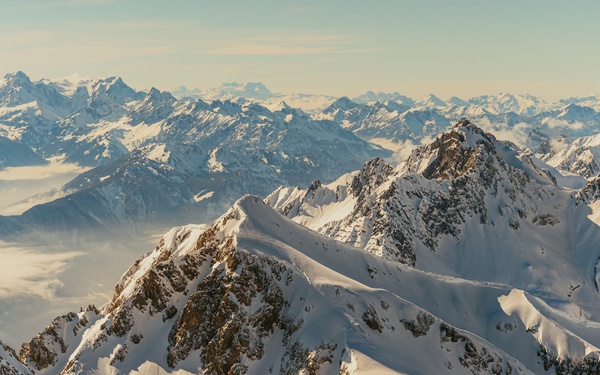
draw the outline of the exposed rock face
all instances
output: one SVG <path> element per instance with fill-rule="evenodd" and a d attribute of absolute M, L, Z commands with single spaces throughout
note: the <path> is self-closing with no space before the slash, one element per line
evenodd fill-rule
<path fill-rule="evenodd" d="M 600 176 L 590 179 L 589 182 L 576 193 L 575 196 L 578 202 L 583 202 L 586 204 L 590 204 L 600 199 Z"/>
<path fill-rule="evenodd" d="M 81 340 L 82 332 L 92 324 L 98 317 L 99 312 L 95 306 L 90 305 L 83 311 L 77 314 L 72 312 L 57 318 L 37 336 L 33 338 L 28 342 L 22 345 L 19 355 L 19 360 L 33 370 L 43 370 L 57 366 L 59 357 L 67 352 L 69 345 Z"/>
<path fill-rule="evenodd" d="M 18 357 L 16 353 L 12 348 L 0 341 L 0 374 L 5 375 L 29 375 L 33 373 L 21 363 L 19 362 Z"/>
<path fill-rule="evenodd" d="M 234 233 L 224 234 L 229 221 L 239 221 L 239 211 L 233 210 L 201 234 L 198 230 L 182 229 L 172 239 L 170 244 L 161 243 L 154 252 L 135 262 L 116 287 L 114 298 L 108 307 L 99 332 L 89 344 L 95 351 L 102 351 L 104 347 L 118 345 L 119 349 L 110 355 L 110 364 L 118 368 L 125 360 L 132 345 L 143 345 L 148 334 L 140 326 L 140 321 L 167 327 L 164 348 L 166 364 L 173 369 L 191 356 L 200 360 L 204 372 L 212 374 L 243 374 L 248 369 L 244 362 L 260 360 L 265 355 L 265 348 L 270 340 L 281 340 L 279 346 L 287 347 L 292 334 L 303 324 L 285 313 L 290 304 L 285 300 L 279 284 L 290 285 L 293 272 L 284 264 L 264 256 L 258 256 L 236 249 Z M 308 357 L 310 350 L 302 349 L 302 360 L 290 368 L 292 372 L 310 365 L 319 368 Z M 82 362 L 76 359 L 65 365 L 65 373 L 75 373 L 88 371 Z M 278 339 L 272 337 L 279 332 Z"/>

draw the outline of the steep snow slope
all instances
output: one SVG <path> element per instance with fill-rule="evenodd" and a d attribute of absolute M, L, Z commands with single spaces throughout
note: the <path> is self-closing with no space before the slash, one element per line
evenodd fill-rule
<path fill-rule="evenodd" d="M 426 374 L 451 372 L 460 374 L 509 373 L 517 374 L 552 373 L 557 367 L 570 373 L 577 371 L 592 372 L 598 369 L 597 353 L 600 342 L 600 324 L 582 320 L 551 307 L 541 299 L 506 285 L 474 282 L 420 271 L 338 242 L 285 219 L 255 197 L 247 195 L 205 231 L 193 226 L 175 228 L 165 236 L 156 249 L 137 260 L 116 286 L 113 300 L 99 315 L 82 319 L 87 312 L 60 317 L 47 329 L 22 348 L 20 358 L 41 374 L 136 373 L 176 373 L 239 374 L 291 373 L 341 374 L 394 373 Z"/>

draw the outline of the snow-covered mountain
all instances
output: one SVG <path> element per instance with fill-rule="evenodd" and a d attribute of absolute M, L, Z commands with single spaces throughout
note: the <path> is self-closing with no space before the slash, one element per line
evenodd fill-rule
<path fill-rule="evenodd" d="M 411 108 L 393 101 L 387 101 L 383 103 L 378 102 L 367 104 L 358 104 L 343 96 L 325 109 L 319 118 L 333 120 L 346 129 L 350 130 L 363 139 L 378 143 L 385 141 L 392 143 L 411 141 L 417 143 L 425 138 L 437 135 L 450 125 L 450 121 L 435 109 L 423 108 Z"/>
<path fill-rule="evenodd" d="M 22 71 L 14 74 L 8 74 L 0 82 L 0 134 L 12 140 L 20 142 L 34 149 L 41 156 L 91 166 L 98 165 L 122 156 L 128 151 L 124 147 L 115 146 L 120 150 L 112 150 L 108 135 L 102 133 L 103 123 L 116 121 L 127 113 L 127 104 L 144 96 L 129 87 L 118 77 L 87 79 L 72 82 L 65 80 L 54 81 L 44 80 L 33 82 Z"/>
<path fill-rule="evenodd" d="M 563 171 L 578 174 L 586 178 L 591 178 L 597 176 L 600 172 L 600 134 L 596 135 L 578 138 L 562 138 L 554 140 L 549 140 L 543 143 L 537 150 L 537 156 L 552 166 Z"/>
<path fill-rule="evenodd" d="M 476 280 L 508 284 L 533 293 L 543 291 L 561 299 L 571 293 L 569 288 L 580 285 L 586 289 L 586 298 L 597 298 L 596 279 L 587 280 L 597 262 L 596 245 L 600 235 L 597 225 L 588 219 L 590 208 L 578 204 L 572 193 L 557 186 L 557 178 L 526 153 L 522 153 L 509 142 L 501 142 L 464 120 L 431 143 L 415 149 L 406 162 L 394 169 L 378 158 L 369 162 L 362 171 L 348 175 L 327 186 L 316 182 L 308 189 L 280 188 L 266 199 L 269 204 L 288 217 L 312 229 L 380 256 L 414 266 L 425 271 L 458 276 Z M 561 269 L 560 278 L 556 276 L 556 269 Z M 572 263 L 564 263 L 563 259 L 573 259 Z"/>
<path fill-rule="evenodd" d="M 191 96 L 196 98 L 200 98 L 206 101 L 221 100 L 233 100 L 237 98 L 260 100 L 264 100 L 272 98 L 274 95 L 262 82 L 249 82 L 245 83 L 235 82 L 227 82 L 229 83 L 224 83 L 220 86 L 202 91 L 197 89 L 187 91 L 185 96 Z M 195 91 L 197 94 L 193 95 Z"/>
<path fill-rule="evenodd" d="M 438 97 L 432 94 L 428 94 L 423 97 L 415 102 L 416 107 L 436 108 L 437 107 L 446 107 L 447 103 Z"/>
<path fill-rule="evenodd" d="M 7 167 L 32 166 L 33 165 L 44 165 L 49 163 L 47 161 L 36 153 L 29 147 L 19 142 L 14 141 L 8 138 L 0 136 L 0 169 Z"/>
<path fill-rule="evenodd" d="M 358 96 L 353 98 L 352 101 L 357 102 L 355 103 L 365 104 L 377 102 L 383 103 L 389 101 L 393 101 L 397 103 L 405 105 L 409 107 L 415 107 L 416 105 L 414 99 L 408 97 L 400 94 L 398 92 L 390 93 L 367 91 L 367 92 Z"/>
<path fill-rule="evenodd" d="M 501 93 L 497 95 L 486 95 L 469 99 L 468 102 L 485 110 L 496 115 L 504 113 L 511 112 L 526 116 L 533 116 L 556 108 L 558 104 L 548 103 L 540 98 L 526 94 L 519 94 L 515 95 L 507 93 Z"/>
<path fill-rule="evenodd" d="M 178 101 L 169 94 L 153 89 L 141 100 L 131 105 L 123 117 L 114 122 L 105 121 L 76 138 L 79 126 L 65 126 L 68 136 L 75 140 L 72 155 L 103 157 L 110 159 L 123 155 L 114 161 L 86 172 L 63 187 L 63 191 L 72 193 L 51 203 L 35 206 L 15 220 L 35 229 L 57 229 L 74 227 L 133 228 L 138 223 L 162 222 L 175 223 L 212 220 L 242 195 L 251 193 L 265 196 L 279 185 L 307 185 L 318 176 L 331 180 L 358 167 L 371 157 L 389 155 L 388 151 L 372 146 L 331 121 L 313 119 L 302 111 L 284 105 L 272 112 L 265 107 L 252 103 L 238 104 L 228 101 L 215 101 L 210 105 L 202 101 Z"/>
<path fill-rule="evenodd" d="M 430 143 L 417 148 L 405 163 L 394 169 L 378 158 L 327 186 L 315 181 L 308 189 L 280 188 L 263 202 L 257 196 L 245 196 L 207 229 L 192 225 L 171 229 L 154 250 L 138 259 L 118 282 L 111 302 L 101 309 L 92 307 L 56 318 L 44 331 L 22 346 L 18 357 L 30 370 L 45 374 L 132 373 L 288 374 L 297 373 L 334 374 L 405 373 L 513 374 L 594 373 L 600 370 L 600 308 L 597 276 L 600 230 L 594 216 L 600 189 L 595 179 L 577 193 L 561 189 L 556 178 L 529 154 L 521 152 L 509 142 L 502 142 L 465 120 Z"/>
<path fill-rule="evenodd" d="M 583 97 L 571 97 L 566 99 L 562 99 L 558 102 L 565 104 L 576 104 L 580 106 L 588 107 L 593 108 L 596 112 L 600 112 L 600 97 L 599 93 L 594 95 L 591 95 Z"/>
<path fill-rule="evenodd" d="M 429 95 L 409 106 L 406 100 L 377 102 L 362 104 L 343 97 L 334 102 L 315 118 L 332 119 L 362 138 L 376 143 L 393 151 L 421 144 L 422 140 L 426 141 L 438 135 L 447 128 L 450 123 L 464 118 L 468 118 L 478 123 L 486 130 L 518 143 L 522 147 L 535 148 L 545 141 L 559 139 L 566 136 L 577 137 L 593 135 L 600 132 L 600 117 L 594 109 L 573 104 L 549 103 L 529 95 L 519 95 L 501 94 L 497 96 L 485 96 L 464 100 L 454 97 L 445 102 L 433 95 Z"/>
<path fill-rule="evenodd" d="M 97 78 L 83 78 L 73 77 L 33 82 L 22 72 L 7 75 L 0 82 L 0 135 L 25 144 L 47 159 L 67 161 L 89 166 L 96 166 L 108 163 L 147 143 L 156 134 L 158 123 L 178 108 L 194 103 L 198 106 L 210 106 L 212 101 L 225 104 L 212 106 L 224 111 L 229 102 L 236 106 L 248 106 L 258 104 L 274 112 L 286 107 L 303 109 L 316 119 L 332 119 L 366 140 L 375 140 L 393 150 L 410 145 L 418 145 L 421 139 L 427 140 L 443 131 L 450 123 L 466 117 L 478 122 L 487 130 L 504 136 L 510 134 L 523 146 L 536 147 L 545 140 L 563 136 L 576 137 L 592 135 L 600 131 L 600 117 L 594 109 L 593 97 L 580 100 L 571 98 L 551 103 L 530 95 L 513 95 L 505 93 L 478 97 L 465 100 L 455 97 L 445 101 L 432 94 L 416 101 L 398 93 L 389 94 L 368 92 L 356 98 L 359 103 L 343 98 L 337 99 L 330 96 L 297 94 L 274 94 L 261 83 L 230 83 L 205 91 L 181 89 L 173 90 L 177 97 L 187 99 L 180 101 L 155 89 L 147 93 L 139 92 L 129 87 L 119 77 Z M 159 108 L 147 104 L 148 100 L 163 101 Z"/>
<path fill-rule="evenodd" d="M 438 97 L 430 95 L 418 102 L 393 94 L 396 101 L 356 103 L 345 97 L 336 100 L 319 114 L 309 114 L 281 101 L 280 94 L 273 94 L 261 84 L 230 84 L 214 95 L 221 97 L 236 93 L 255 93 L 256 99 L 216 100 L 210 103 L 197 99 L 177 100 L 172 94 L 154 89 L 144 93 L 131 89 L 119 77 L 31 81 L 23 72 L 7 75 L 0 84 L 0 133 L 9 139 L 23 144 L 45 158 L 98 167 L 64 187 L 58 196 L 81 192 L 45 206 L 36 207 L 22 218 L 0 219 L 5 232 L 20 226 L 43 228 L 49 222 L 61 226 L 79 223 L 110 225 L 119 222 L 127 229 L 136 219 L 163 218 L 171 222 L 191 202 L 212 219 L 244 193 L 266 194 L 279 185 L 307 185 L 316 177 L 328 182 L 351 170 L 356 169 L 371 157 L 385 155 L 347 132 L 396 152 L 395 160 L 402 160 L 409 149 L 429 140 L 449 128 L 451 122 L 466 116 L 481 124 L 486 130 L 529 147 L 551 142 L 563 136 L 576 137 L 600 131 L 600 117 L 593 109 L 572 103 L 550 110 L 554 106 L 532 96 L 503 94 L 466 100 L 454 98 L 443 105 Z M 117 196 L 132 205 L 121 209 Z M 167 191 L 171 192 L 168 199 L 156 198 Z M 540 155 L 546 161 L 552 156 Z M 197 215 L 189 220 L 201 220 Z M 386 96 L 372 93 L 377 98 Z"/>
<path fill-rule="evenodd" d="M 221 86 L 205 90 L 195 89 L 189 89 L 183 86 L 170 90 L 171 94 L 180 99 L 201 99 L 208 102 L 215 101 L 232 101 L 240 104 L 249 101 L 263 105 L 272 110 L 277 108 L 282 101 L 294 108 L 297 108 L 310 113 L 321 111 L 337 99 L 328 95 L 300 94 L 290 94 L 272 93 L 262 82 L 251 82 L 243 83 L 233 82 L 222 84 Z"/>

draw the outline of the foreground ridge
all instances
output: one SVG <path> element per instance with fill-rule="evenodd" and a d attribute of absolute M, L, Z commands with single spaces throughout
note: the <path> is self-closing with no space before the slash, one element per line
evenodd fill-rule
<path fill-rule="evenodd" d="M 160 242 L 156 249 L 137 260 L 117 284 L 112 301 L 101 312 L 92 308 L 57 319 L 39 336 L 23 346 L 20 356 L 31 367 L 45 374 L 132 373 L 164 372 L 221 374 L 308 373 L 322 374 L 399 373 L 497 373 L 516 374 L 543 373 L 556 367 L 589 372 L 598 367 L 595 342 L 600 333 L 596 327 L 581 337 L 579 325 L 565 327 L 566 323 L 558 311 L 526 292 L 497 284 L 481 283 L 424 272 L 377 256 L 318 234 L 281 216 L 255 196 L 245 196 L 205 231 L 193 225 L 172 229 Z M 558 349 L 557 342 L 569 342 L 568 346 Z"/>

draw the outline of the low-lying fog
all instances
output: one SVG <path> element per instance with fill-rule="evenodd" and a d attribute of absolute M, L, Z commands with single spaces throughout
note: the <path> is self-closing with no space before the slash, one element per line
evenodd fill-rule
<path fill-rule="evenodd" d="M 132 238 L 126 238 L 106 240 L 78 234 L 76 244 L 72 243 L 73 239 L 68 234 L 59 234 L 45 235 L 48 240 L 43 244 L 12 243 L 0 242 L 0 338 L 18 351 L 20 345 L 38 333 L 56 317 L 72 311 L 76 312 L 90 304 L 95 304 L 98 308 L 108 302 L 120 277 L 139 256 L 154 249 L 166 229 L 160 229 Z"/>
<path fill-rule="evenodd" d="M 11 167 L 0 170 L 0 215 L 18 215 L 37 204 L 45 203 L 64 196 L 67 193 L 60 191 L 60 187 L 88 169 L 74 164 L 51 163 L 45 166 Z"/>

